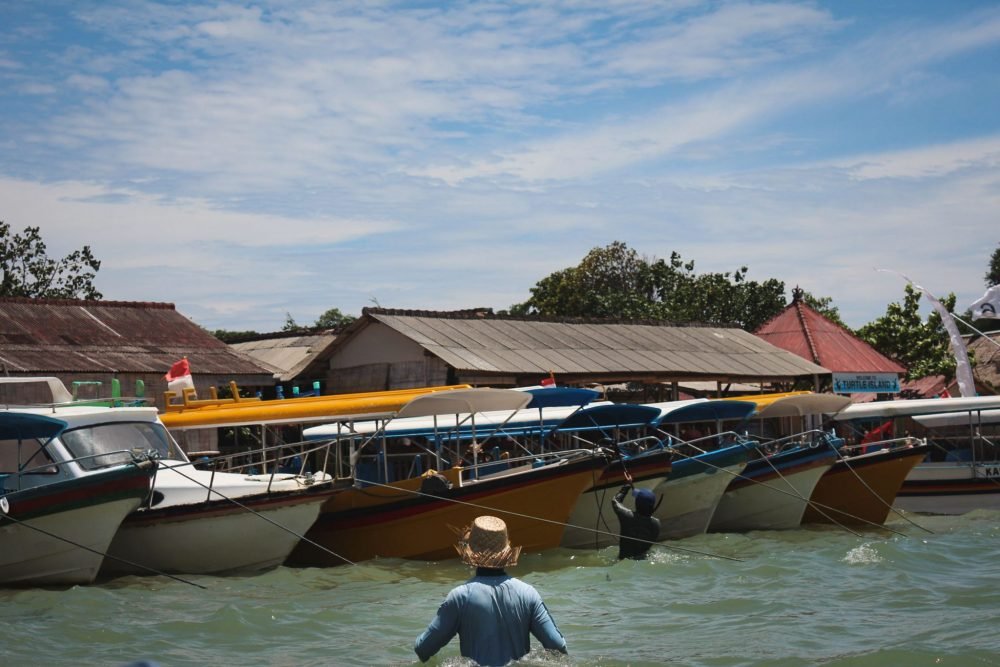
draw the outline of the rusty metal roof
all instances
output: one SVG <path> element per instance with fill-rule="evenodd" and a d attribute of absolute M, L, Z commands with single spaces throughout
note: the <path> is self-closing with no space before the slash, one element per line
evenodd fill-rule
<path fill-rule="evenodd" d="M 975 379 L 988 385 L 995 391 L 1000 390 L 1000 332 L 994 332 L 974 338 L 967 346 L 968 350 L 975 356 L 975 365 L 973 369 Z"/>
<path fill-rule="evenodd" d="M 677 326 L 648 323 L 624 323 L 600 321 L 557 321 L 499 316 L 486 311 L 451 313 L 365 309 L 362 317 L 343 337 L 345 342 L 375 321 L 389 327 L 410 339 L 460 372 L 546 376 L 550 371 L 567 381 L 589 378 L 624 379 L 668 376 L 675 379 L 782 380 L 831 372 L 826 369 L 770 344 L 741 329 L 709 326 Z"/>
<path fill-rule="evenodd" d="M 755 332 L 757 336 L 769 343 L 836 372 L 854 373 L 865 372 L 895 373 L 900 374 L 907 372 L 905 367 L 880 353 L 867 343 L 861 340 L 842 327 L 826 318 L 808 305 L 797 296 L 791 304 Z"/>
<path fill-rule="evenodd" d="M 276 335 L 272 337 L 230 344 L 231 348 L 254 359 L 258 363 L 274 372 L 283 383 L 295 380 L 315 363 L 322 365 L 322 359 L 337 337 L 332 333 L 310 334 Z M 324 373 L 326 366 L 321 366 Z"/>
<path fill-rule="evenodd" d="M 175 310 L 174 305 L 167 303 L 61 300 L 0 297 L 0 362 L 9 373 L 166 373 L 173 363 L 186 356 L 193 374 L 265 375 L 270 377 L 272 373 L 249 358 L 230 350 L 228 346 Z"/>

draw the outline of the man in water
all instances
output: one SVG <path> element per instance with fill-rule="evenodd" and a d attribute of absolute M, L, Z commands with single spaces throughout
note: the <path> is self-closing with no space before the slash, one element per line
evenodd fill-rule
<path fill-rule="evenodd" d="M 639 560 L 644 559 L 651 545 L 659 539 L 660 520 L 652 516 L 655 509 L 655 497 L 651 490 L 645 489 L 638 489 L 633 492 L 636 507 L 634 512 L 623 505 L 623 500 L 632 487 L 632 477 L 627 471 L 625 475 L 627 482 L 614 497 L 612 505 L 620 523 L 619 559 L 629 558 Z"/>
<path fill-rule="evenodd" d="M 566 642 L 537 591 L 534 587 L 507 574 L 503 568 L 516 565 L 521 549 L 510 545 L 505 522 L 494 516 L 479 516 L 466 530 L 456 547 L 463 562 L 477 568 L 473 578 L 451 590 L 428 627 L 416 640 L 414 650 L 421 661 L 428 661 L 458 633 L 461 655 L 483 666 L 501 666 L 521 658 L 530 652 L 530 634 L 535 636 L 546 649 L 567 653 Z"/>

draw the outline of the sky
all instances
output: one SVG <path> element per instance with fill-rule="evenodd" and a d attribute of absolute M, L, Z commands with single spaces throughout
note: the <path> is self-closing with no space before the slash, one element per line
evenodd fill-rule
<path fill-rule="evenodd" d="M 0 218 L 15 231 L 37 225 L 54 259 L 88 244 L 102 263 L 95 284 L 107 300 L 168 302 L 206 329 L 278 331 L 288 317 L 309 326 L 329 307 L 357 316 L 365 306 L 430 310 L 505 308 L 528 299 L 533 285 L 552 272 L 576 265 L 591 250 L 620 240 L 650 260 L 678 253 L 701 273 L 748 268 L 751 281 L 775 278 L 832 301 L 849 327 L 870 323 L 904 295 L 903 273 L 940 298 L 954 292 L 961 311 L 983 294 L 990 258 L 1000 240 L 1000 3 L 948 0 L 794 2 L 597 0 L 468 3 L 292 1 L 3 0 L 0 4 Z"/>

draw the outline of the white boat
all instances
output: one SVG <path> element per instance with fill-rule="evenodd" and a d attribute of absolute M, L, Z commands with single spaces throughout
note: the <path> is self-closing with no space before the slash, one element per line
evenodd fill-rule
<path fill-rule="evenodd" d="M 46 378 L 54 400 L 51 406 L 34 409 L 65 422 L 65 428 L 46 445 L 54 459 L 88 459 L 93 467 L 128 463 L 134 451 L 157 459 L 157 470 L 148 499 L 132 508 L 114 534 L 101 567 L 101 575 L 165 573 L 210 574 L 257 570 L 281 564 L 319 515 L 320 507 L 333 491 L 330 476 L 276 472 L 263 475 L 238 474 L 196 469 L 170 436 L 153 407 L 107 407 L 91 401 L 72 402 L 72 396 L 57 378 Z M 17 378 L 4 378 L 8 382 L 25 382 Z"/>
<path fill-rule="evenodd" d="M 43 415 L 31 408 L 11 409 L 0 410 L 0 585 L 70 585 L 91 583 L 97 575 L 109 545 L 123 520 L 148 496 L 155 462 L 140 454 L 120 451 L 110 458 L 87 456 L 71 457 L 60 444 L 60 437 L 68 425 L 58 408 L 48 408 Z"/>
<path fill-rule="evenodd" d="M 875 428 L 891 429 L 896 437 L 908 436 L 925 438 L 930 446 L 928 457 L 910 472 L 896 497 L 894 506 L 905 511 L 938 514 L 962 514 L 977 509 L 1000 510 L 1000 396 L 971 397 L 880 401 L 849 406 L 836 416 L 837 420 L 853 426 L 859 433 Z"/>
<path fill-rule="evenodd" d="M 729 435 L 736 435 L 724 430 L 724 422 L 741 423 L 754 412 L 755 405 L 747 402 L 694 399 L 696 400 L 651 404 L 662 411 L 657 423 L 662 432 L 671 429 L 679 433 L 681 424 L 712 423 L 719 434 L 686 441 L 678 439 L 671 448 L 676 454 L 669 476 L 652 489 L 660 500 L 654 515 L 661 520 L 661 539 L 679 539 L 705 533 L 722 497 L 732 480 L 740 474 L 747 465 L 748 450 L 741 445 L 721 442 Z"/>
<path fill-rule="evenodd" d="M 850 403 L 850 398 L 824 394 L 805 394 L 761 399 L 754 417 L 763 432 L 766 420 L 792 421 L 798 424 L 790 430 L 796 435 L 763 444 L 750 442 L 754 455 L 739 476 L 732 480 L 718 505 L 708 528 L 709 532 L 732 532 L 754 530 L 787 530 L 799 527 L 815 487 L 839 458 L 835 448 L 812 441 L 803 442 L 798 434 L 806 433 L 810 422 L 825 414 L 837 413 Z"/>
<path fill-rule="evenodd" d="M 625 474 L 629 473 L 634 489 L 652 489 L 669 476 L 673 454 L 657 437 L 646 434 L 652 422 L 660 416 L 660 410 L 650 406 L 622 404 L 602 404 L 580 410 L 557 427 L 554 433 L 573 437 L 575 446 L 588 446 L 596 450 L 603 442 L 611 442 L 619 449 L 621 456 L 602 469 L 597 477 L 579 497 L 572 509 L 560 545 L 569 548 L 599 548 L 618 543 L 620 526 L 612 505 L 613 498 L 626 482 Z"/>

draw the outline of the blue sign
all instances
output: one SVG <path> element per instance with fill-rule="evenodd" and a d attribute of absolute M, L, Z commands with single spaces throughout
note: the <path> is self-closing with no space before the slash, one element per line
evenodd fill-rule
<path fill-rule="evenodd" d="M 833 373 L 833 392 L 840 394 L 863 393 L 900 393 L 899 377 L 893 373 L 873 373 L 867 374 Z"/>

